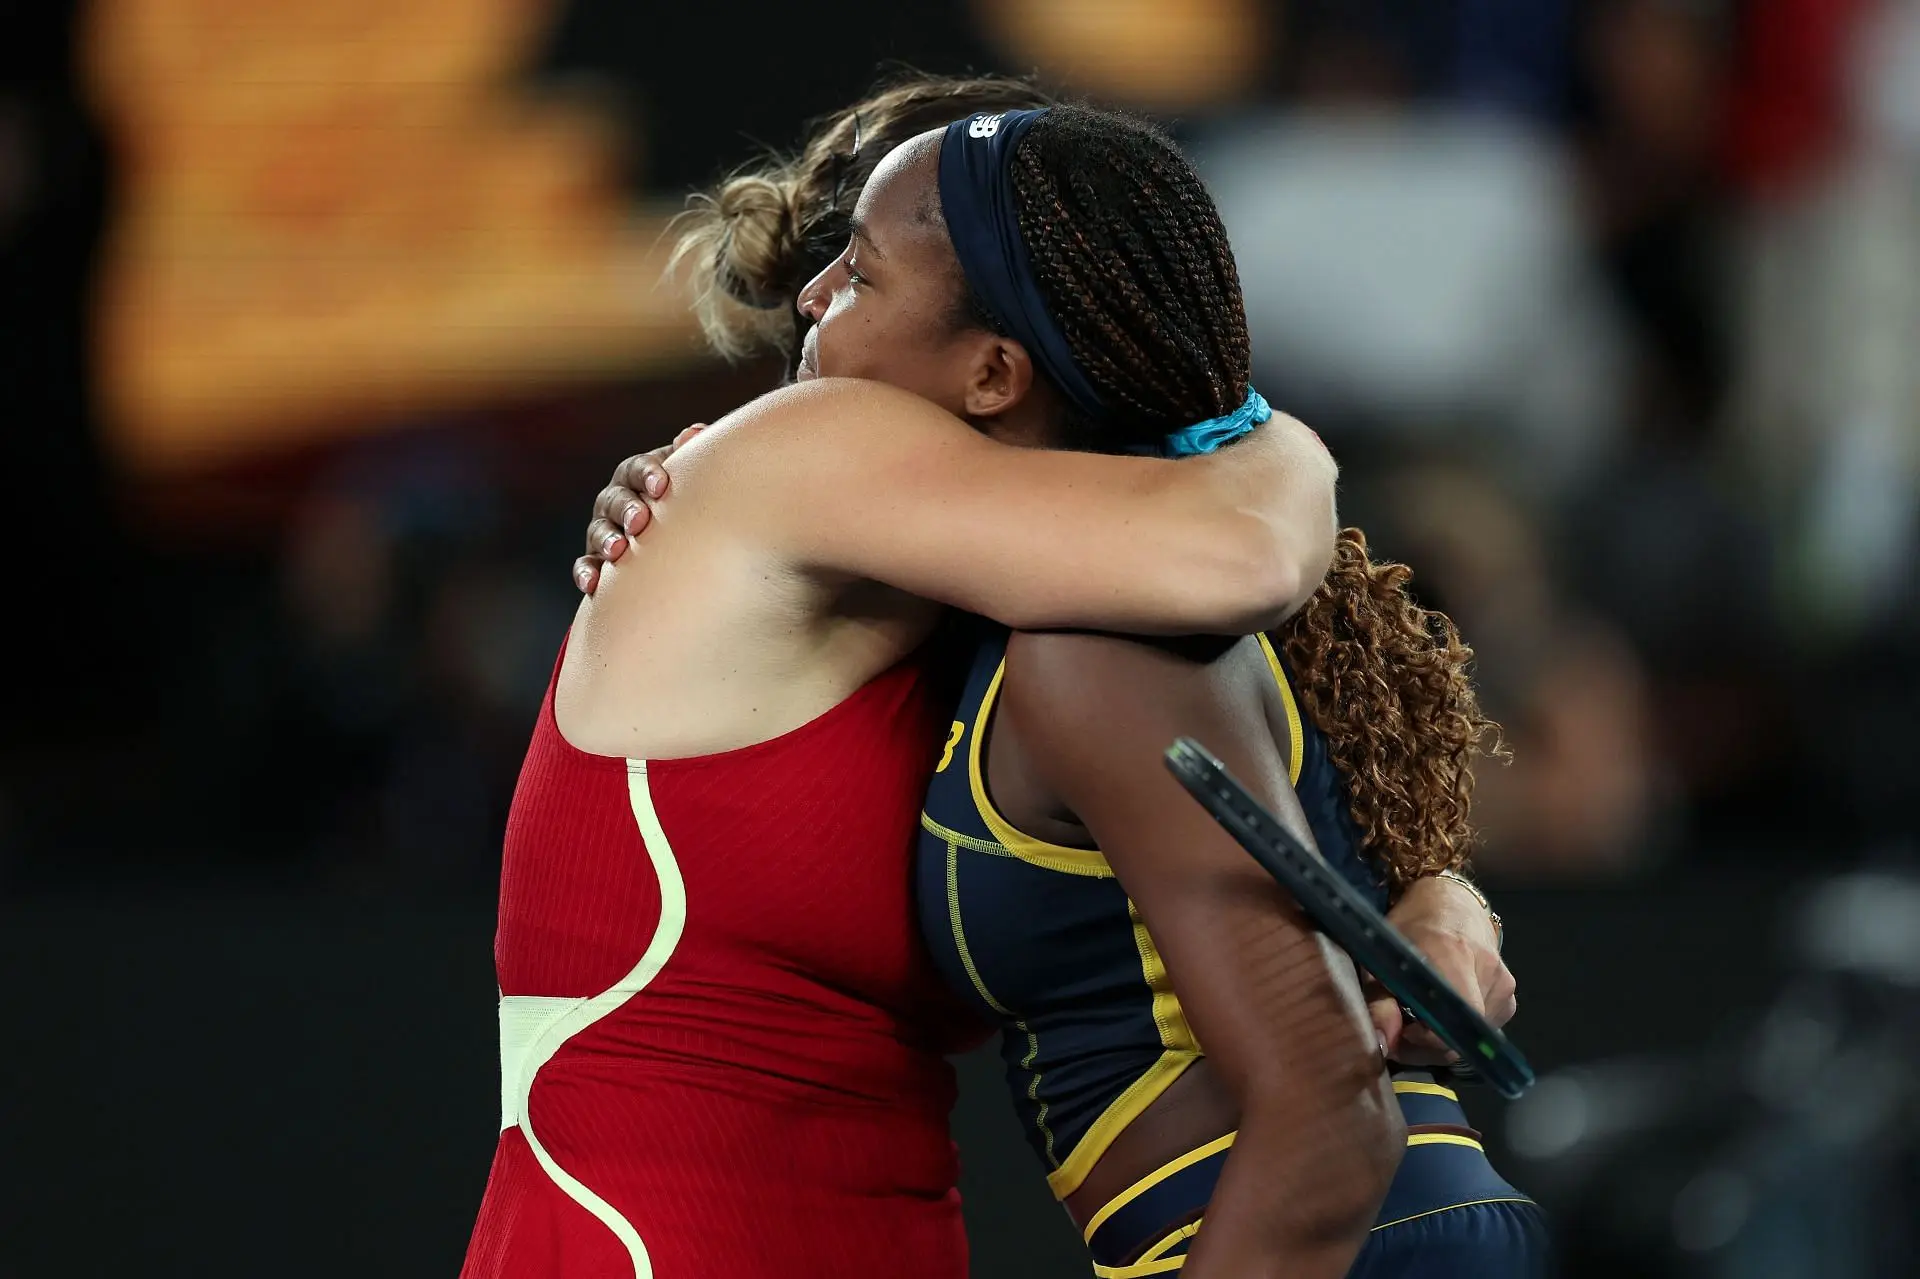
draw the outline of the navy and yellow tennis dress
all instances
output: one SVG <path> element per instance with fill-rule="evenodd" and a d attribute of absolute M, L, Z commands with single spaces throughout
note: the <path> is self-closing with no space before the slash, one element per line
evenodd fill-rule
<path fill-rule="evenodd" d="M 986 791 L 983 748 L 1004 666 L 1007 633 L 995 628 L 979 645 L 925 805 L 915 872 L 921 931 L 948 983 L 962 999 L 999 1027 L 1011 1095 L 1025 1131 L 1059 1200 L 1074 1193 L 1105 1149 L 1202 1053 L 1142 917 L 1097 850 L 1062 847 L 1023 834 L 997 813 Z M 1452 1090 L 1422 1074 L 1403 1074 L 1394 1083 L 1409 1129 L 1409 1149 L 1353 1276 L 1500 1279 L 1538 1274 L 1544 1263 L 1544 1230 L 1540 1210 L 1493 1171 Z M 1233 1141 L 1230 1134 L 1173 1161 L 1102 1207 L 1084 1231 L 1098 1276 L 1119 1279 L 1178 1271 Z M 1385 909 L 1386 890 L 1360 854 L 1361 838 L 1348 813 L 1345 784 L 1316 729 L 1298 713 L 1279 658 L 1261 637 L 1287 710 L 1292 780 L 1321 851 L 1328 861 Z"/>

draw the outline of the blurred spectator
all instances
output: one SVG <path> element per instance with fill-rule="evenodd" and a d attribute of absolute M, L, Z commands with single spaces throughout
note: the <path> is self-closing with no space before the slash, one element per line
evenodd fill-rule
<path fill-rule="evenodd" d="M 1798 1 L 1765 8 L 1750 37 L 1735 132 L 1737 174 L 1753 197 L 1742 222 L 1740 392 L 1731 417 L 1735 460 L 1785 547 L 1772 593 L 1793 640 L 1800 681 L 1819 694 L 1801 699 L 1799 731 L 1824 746 L 1809 762 L 1807 781 L 1828 797 L 1828 828 L 1851 838 L 1920 844 L 1911 802 L 1910 738 L 1920 707 L 1920 604 L 1912 587 L 1920 559 L 1920 226 L 1920 6 L 1896 0 L 1881 4 Z"/>
<path fill-rule="evenodd" d="M 1797 166 L 1764 168 L 1752 178 L 1764 196 L 1749 216 L 1745 269 L 1743 385 L 1738 417 L 1742 462 L 1756 479 L 1774 520 L 1788 531 L 1794 547 L 1779 587 L 1802 637 L 1820 647 L 1846 644 L 1885 624 L 1911 596 L 1920 505 L 1920 315 L 1920 130 L 1912 86 L 1920 77 L 1920 20 L 1911 4 L 1891 4 L 1880 10 L 1850 13 L 1854 20 L 1800 55 L 1822 57 L 1801 78 L 1826 87 L 1834 109 L 1819 151 L 1796 152 Z M 1755 91 L 1745 118 L 1767 119 L 1766 97 Z M 1832 9 L 1800 5 L 1840 24 Z"/>
<path fill-rule="evenodd" d="M 563 572 L 543 570 L 526 528 L 501 507 L 500 463 L 471 431 L 441 430 L 363 446 L 336 467 L 306 500 L 290 532 L 283 596 L 292 663 L 301 673 L 293 685 L 313 748 L 336 754 L 336 771 L 355 778 L 320 817 L 322 849 L 336 867 L 392 883 L 481 890 L 490 884 L 501 825 L 527 731 L 572 599 Z"/>
<path fill-rule="evenodd" d="M 1546 123 L 1558 123 L 1568 108 L 1571 82 L 1571 31 L 1577 6 L 1574 0 L 1534 0 L 1519 6 L 1496 0 L 1457 0 L 1457 60 L 1451 86 L 1452 95 L 1465 104 L 1520 115 Z"/>
<path fill-rule="evenodd" d="M 1288 402 L 1315 416 L 1343 444 L 1364 432 L 1377 447 L 1468 447 L 1518 481 L 1560 487 L 1609 444 L 1617 423 L 1618 338 L 1582 257 L 1567 178 L 1551 146 L 1519 127 L 1493 119 L 1450 114 L 1301 115 L 1226 131 L 1203 144 L 1201 160 L 1235 241 L 1256 348 L 1257 373 Z"/>
<path fill-rule="evenodd" d="M 1725 114 L 1727 30 L 1706 7 L 1673 0 L 1609 0 L 1594 7 L 1579 36 L 1586 99 L 1585 119 L 1577 132 L 1583 164 L 1585 214 L 1601 269 L 1632 332 L 1636 420 L 1650 414 L 1672 427 L 1682 420 L 1696 434 L 1718 410 L 1727 377 L 1723 211 L 1718 202 L 1718 149 Z"/>
<path fill-rule="evenodd" d="M 1571 603 L 1552 582 L 1549 546 L 1524 509 L 1471 469 L 1436 466 L 1403 470 L 1364 488 L 1349 505 L 1389 554 L 1416 566 L 1415 588 L 1425 602 L 1449 612 L 1476 651 L 1476 678 L 1489 713 L 1502 722 L 1514 756 L 1510 765 L 1485 765 L 1479 771 L 1475 816 L 1485 835 L 1477 866 L 1505 878 L 1611 878 L 1642 868 L 1655 853 L 1673 796 L 1665 784 L 1646 677 L 1637 658 L 1616 627 Z"/>
<path fill-rule="evenodd" d="M 1585 475 L 1556 521 L 1565 590 L 1618 623 L 1647 666 L 1654 723 L 1695 840 L 1724 842 L 1779 838 L 1781 811 L 1756 797 L 1794 793 L 1787 784 L 1801 758 L 1791 723 L 1792 699 L 1782 675 L 1785 642 L 1769 590 L 1778 546 L 1726 465 L 1720 428 L 1731 377 L 1727 316 L 1727 213 L 1719 179 L 1719 146 L 1726 114 L 1728 26 L 1719 9 L 1669 0 L 1609 0 L 1592 8 L 1579 36 L 1586 97 L 1576 136 L 1583 167 L 1585 212 L 1595 257 L 1628 334 L 1621 447 Z"/>
<path fill-rule="evenodd" d="M 1404 19 L 1397 7 L 1306 6 L 1291 23 L 1288 81 L 1299 96 L 1283 109 L 1244 117 L 1203 133 L 1195 150 L 1234 238 L 1256 347 L 1256 374 L 1285 401 L 1313 417 L 1345 452 L 1360 442 L 1391 452 L 1407 448 L 1469 448 L 1517 482 L 1559 488 L 1609 445 L 1618 423 L 1620 339 L 1584 254 L 1572 175 L 1555 140 L 1522 120 L 1445 101 L 1436 90 L 1464 84 L 1460 49 L 1498 62 L 1484 28 L 1464 33 L 1437 27 L 1435 11 Z"/>

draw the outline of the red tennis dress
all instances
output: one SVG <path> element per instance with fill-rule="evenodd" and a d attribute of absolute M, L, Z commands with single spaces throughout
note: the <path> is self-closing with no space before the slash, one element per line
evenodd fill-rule
<path fill-rule="evenodd" d="M 462 1279 L 843 1279 L 850 1275 L 963 1279 L 967 1262 L 947 1120 L 954 1084 L 931 1029 L 946 1004 L 915 933 L 908 856 L 947 710 L 916 659 L 885 672 L 818 719 L 766 743 L 712 756 L 649 762 L 586 754 L 561 738 L 548 692 L 518 784 L 505 840 L 496 952 L 500 998 L 502 1109 L 500 1137 Z"/>

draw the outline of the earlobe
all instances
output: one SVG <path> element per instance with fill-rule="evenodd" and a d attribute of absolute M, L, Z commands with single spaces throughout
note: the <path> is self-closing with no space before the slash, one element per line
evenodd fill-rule
<path fill-rule="evenodd" d="M 976 361 L 967 394 L 967 412 L 970 417 L 994 417 L 1004 414 L 1022 402 L 1031 390 L 1035 373 L 1031 358 L 1021 343 L 995 335 L 986 341 Z"/>

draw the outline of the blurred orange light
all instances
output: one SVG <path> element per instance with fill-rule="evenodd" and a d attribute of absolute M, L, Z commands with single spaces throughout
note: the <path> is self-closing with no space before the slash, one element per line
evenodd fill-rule
<path fill-rule="evenodd" d="M 576 103 L 537 100 L 511 80 L 550 14 L 544 0 L 102 0 L 92 7 L 86 50 L 90 88 L 116 144 L 118 202 L 104 256 L 96 309 L 103 409 L 120 457 L 135 470 L 180 471 L 325 433 L 579 379 L 685 362 L 698 351 L 682 296 L 661 284 L 663 217 L 625 209 L 615 176 L 616 137 L 608 121 Z"/>
<path fill-rule="evenodd" d="M 1261 6 L 1252 0 L 975 0 L 983 22 L 1014 58 L 1075 89 L 1105 100 L 1166 111 L 1192 109 L 1233 101 L 1250 89 L 1270 53 L 1271 32 Z"/>

